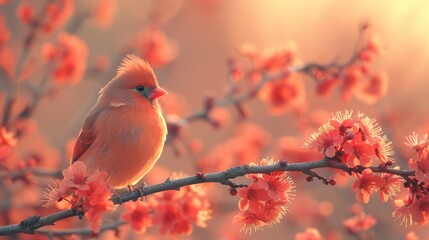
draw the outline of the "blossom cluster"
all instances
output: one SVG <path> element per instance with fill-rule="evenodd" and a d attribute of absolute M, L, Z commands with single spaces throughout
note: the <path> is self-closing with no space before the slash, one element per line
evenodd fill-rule
<path fill-rule="evenodd" d="M 43 17 L 39 19 L 35 17 L 35 10 L 34 6 L 29 3 L 25 2 L 21 3 L 17 9 L 16 13 L 19 19 L 25 24 L 31 24 L 36 27 L 41 29 L 43 33 L 47 34 L 51 33 L 63 25 L 70 17 L 74 11 L 74 4 L 72 0 L 61 0 L 47 3 L 43 8 Z"/>
<path fill-rule="evenodd" d="M 101 223 L 104 212 L 113 210 L 114 203 L 110 200 L 112 193 L 106 183 L 107 173 L 99 171 L 93 172 L 89 172 L 86 167 L 85 163 L 78 161 L 71 165 L 66 169 L 62 171 L 63 178 L 60 182 L 55 184 L 45 191 L 44 198 L 45 203 L 44 206 L 48 207 L 63 201 L 71 204 L 72 208 L 83 213 L 85 217 L 89 220 L 92 231 L 96 233 L 100 230 Z"/>
<path fill-rule="evenodd" d="M 293 65 L 298 62 L 296 46 L 293 42 L 286 44 L 269 47 L 261 50 L 250 44 L 244 44 L 238 48 L 238 53 L 250 61 L 251 66 L 246 73 L 238 63 L 234 61 L 231 62 L 230 71 L 231 79 L 237 81 L 246 78 L 251 84 L 255 85 L 262 84 L 256 95 L 260 100 L 268 104 L 270 108 L 270 112 L 276 116 L 289 111 L 302 109 L 305 105 L 305 87 L 300 75 L 291 71 Z"/>
<path fill-rule="evenodd" d="M 397 208 L 392 214 L 395 219 L 401 219 L 401 223 L 408 225 L 416 224 L 425 225 L 429 220 L 429 186 L 428 182 L 429 178 L 428 174 L 429 166 L 429 144 L 428 133 L 419 138 L 417 134 L 413 133 L 411 136 L 407 137 L 407 141 L 405 143 L 408 147 L 416 151 L 417 157 L 409 159 L 409 168 L 415 170 L 415 178 L 410 178 L 404 183 L 404 187 L 409 190 L 409 195 L 394 201 Z"/>
<path fill-rule="evenodd" d="M 388 163 L 391 165 L 394 160 L 390 157 L 394 154 L 391 146 L 391 142 L 387 142 L 387 137 L 383 134 L 382 130 L 375 119 L 370 118 L 359 112 L 356 118 L 353 118 L 353 111 L 346 110 L 344 113 L 340 112 L 335 113 L 331 120 L 320 127 L 317 132 L 312 134 L 304 146 L 309 149 L 316 149 L 327 158 L 343 162 L 352 168 L 358 166 L 368 167 L 372 165 L 375 160 L 384 164 Z"/>
<path fill-rule="evenodd" d="M 121 217 L 122 220 L 130 222 L 133 229 L 139 233 L 144 233 L 148 227 L 159 226 L 162 234 L 168 233 L 173 236 L 183 234 L 190 235 L 193 230 L 192 223 L 199 227 L 206 227 L 206 221 L 210 219 L 212 211 L 206 195 L 206 189 L 198 185 L 191 185 L 182 188 L 178 191 L 168 190 L 156 194 L 147 201 L 133 202 L 125 203 L 125 210 Z M 173 178 L 185 177 L 183 174 L 173 174 Z"/>
<path fill-rule="evenodd" d="M 377 221 L 373 216 L 362 211 L 354 213 L 356 215 L 352 217 L 343 221 L 343 225 L 348 232 L 353 235 L 357 235 L 368 230 L 374 226 L 377 222 Z"/>
<path fill-rule="evenodd" d="M 330 121 L 321 126 L 316 133 L 312 134 L 309 140 L 305 143 L 305 147 L 312 149 L 316 149 L 326 157 L 327 159 L 344 163 L 354 172 L 358 179 L 353 183 L 353 190 L 357 192 L 357 199 L 364 203 L 368 203 L 371 195 L 379 190 L 383 201 L 387 201 L 389 197 L 394 197 L 399 190 L 401 182 L 397 175 L 385 173 L 376 176 L 369 167 L 373 165 L 374 161 L 379 162 L 379 166 L 385 168 L 393 165 L 391 144 L 378 125 L 376 121 L 361 113 L 358 113 L 356 118 L 353 118 L 353 112 L 347 110 L 343 113 L 338 111 Z"/>
<path fill-rule="evenodd" d="M 58 36 L 58 40 L 55 44 L 49 43 L 45 43 L 42 49 L 42 55 L 49 63 L 53 64 L 52 78 L 55 82 L 60 83 L 76 83 L 81 80 L 85 71 L 88 52 L 88 49 L 85 42 L 80 39 L 76 36 L 66 33 L 62 33 Z"/>
<path fill-rule="evenodd" d="M 240 212 L 234 216 L 233 222 L 242 225 L 242 229 L 247 233 L 251 233 L 267 225 L 270 226 L 279 222 L 287 211 L 286 204 L 292 200 L 294 188 L 294 185 L 291 179 L 284 171 L 280 172 L 273 172 L 269 174 L 249 174 L 245 176 L 249 178 L 253 181 L 250 185 L 238 189 L 238 195 L 240 198 L 238 205 Z M 271 159 L 262 159 L 259 164 L 260 166 L 276 164 L 278 162 Z M 253 166 L 257 164 L 249 164 Z M 235 191 L 231 191 L 232 194 Z"/>
<path fill-rule="evenodd" d="M 341 66 L 334 65 L 326 67 L 326 66 L 321 67 L 319 66 L 311 69 L 310 73 L 317 82 L 316 93 L 322 96 L 330 95 L 333 89 L 338 86 L 340 90 L 340 95 L 343 100 L 350 100 L 352 96 L 368 104 L 373 104 L 380 98 L 386 95 L 387 91 L 388 83 L 387 75 L 383 72 L 372 72 L 370 66 L 376 58 L 380 56 L 382 51 L 382 42 L 379 36 L 371 33 L 368 26 L 361 29 L 360 35 L 362 43 L 360 47 L 348 64 Z"/>

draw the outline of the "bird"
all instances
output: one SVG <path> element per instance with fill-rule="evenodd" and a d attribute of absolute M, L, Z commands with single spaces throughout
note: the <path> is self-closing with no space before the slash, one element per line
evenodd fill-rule
<path fill-rule="evenodd" d="M 161 155 L 167 135 L 167 128 L 158 99 L 158 98 L 168 93 L 159 84 L 153 70 L 148 62 L 134 55 L 130 54 L 123 59 L 117 70 L 116 76 L 100 90 L 98 100 L 88 113 L 75 143 L 71 163 L 72 164 L 79 160 L 85 163 L 88 171 L 103 171 L 107 173 L 107 185 L 115 190 L 127 187 L 132 191 L 132 186 L 136 184 L 150 171 Z"/>

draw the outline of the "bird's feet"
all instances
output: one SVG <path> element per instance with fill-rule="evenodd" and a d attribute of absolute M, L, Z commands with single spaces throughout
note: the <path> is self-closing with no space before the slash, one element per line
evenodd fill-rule
<path fill-rule="evenodd" d="M 143 183 L 139 186 L 137 186 L 134 190 L 133 187 L 130 185 L 128 185 L 128 187 L 131 193 L 132 192 L 136 192 L 143 202 L 144 198 L 144 192 L 143 190 L 146 185 L 147 184 Z M 137 201 L 138 198 L 137 198 L 133 201 Z"/>
<path fill-rule="evenodd" d="M 113 202 L 118 204 L 121 205 L 122 205 L 123 202 L 122 199 L 121 195 L 117 192 L 113 190 L 112 189 L 113 194 L 112 196 L 112 200 Z"/>

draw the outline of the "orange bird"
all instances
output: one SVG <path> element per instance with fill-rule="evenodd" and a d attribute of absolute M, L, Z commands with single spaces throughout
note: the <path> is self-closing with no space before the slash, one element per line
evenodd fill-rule
<path fill-rule="evenodd" d="M 158 84 L 155 74 L 147 62 L 133 55 L 127 55 L 118 69 L 116 77 L 100 90 L 97 102 L 88 114 L 76 142 L 71 163 L 78 161 L 85 162 L 89 170 L 100 170 L 108 173 L 108 185 L 114 188 L 121 188 L 135 184 L 150 171 L 160 156 L 166 139 L 167 129 L 157 98 L 167 93 Z"/>

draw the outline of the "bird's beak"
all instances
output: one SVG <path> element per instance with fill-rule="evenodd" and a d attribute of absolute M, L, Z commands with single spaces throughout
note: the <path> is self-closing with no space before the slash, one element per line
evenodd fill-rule
<path fill-rule="evenodd" d="M 153 100 L 166 94 L 167 94 L 167 91 L 158 86 L 151 90 L 151 91 L 149 95 L 149 99 L 152 100 Z"/>

